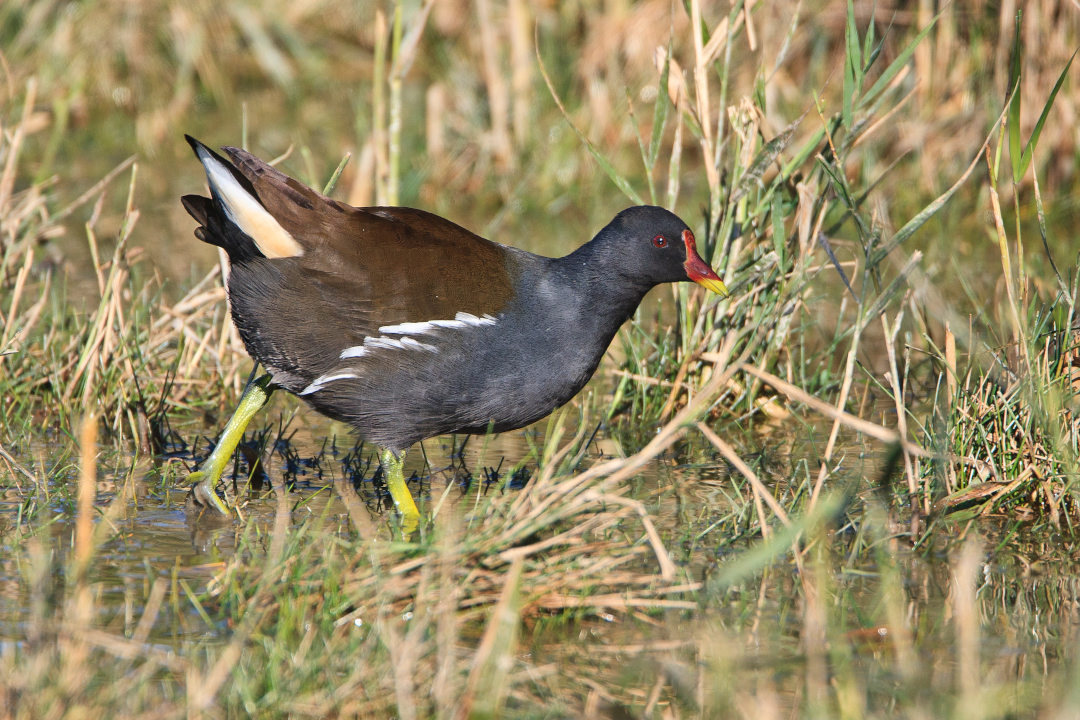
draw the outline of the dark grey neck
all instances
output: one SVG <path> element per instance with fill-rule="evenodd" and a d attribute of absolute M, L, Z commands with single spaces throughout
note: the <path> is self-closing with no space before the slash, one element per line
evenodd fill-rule
<path fill-rule="evenodd" d="M 554 261 L 555 270 L 561 277 L 562 281 L 584 299 L 585 312 L 582 320 L 585 325 L 590 326 L 609 342 L 620 326 L 632 316 L 645 296 L 655 286 L 621 271 L 619 258 L 599 237 L 567 255 Z"/>

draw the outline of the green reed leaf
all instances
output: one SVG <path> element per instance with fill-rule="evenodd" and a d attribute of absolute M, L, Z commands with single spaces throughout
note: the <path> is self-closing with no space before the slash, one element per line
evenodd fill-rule
<path fill-rule="evenodd" d="M 669 43 L 660 79 L 654 112 L 652 134 L 649 149 L 647 166 L 650 172 L 655 165 L 659 154 L 662 138 L 670 108 L 670 98 L 667 90 L 670 76 L 671 43 Z"/>
<path fill-rule="evenodd" d="M 1021 107 L 1021 95 L 1019 91 L 1021 75 L 1021 41 L 1020 34 L 1021 30 L 1022 10 L 1017 10 L 1009 83 L 1011 98 L 1009 106 L 1007 124 L 1010 155 L 1014 183 L 1018 183 L 1022 175 L 1021 166 L 1022 151 L 1021 146 L 1022 141 L 1020 133 Z"/>
<path fill-rule="evenodd" d="M 626 178 L 620 174 L 573 122 L 558 95 L 544 65 L 539 51 L 540 45 L 538 36 L 535 43 L 538 65 L 551 95 L 563 116 L 593 157 L 621 191 L 637 205 L 644 205 L 645 203 Z"/>
<path fill-rule="evenodd" d="M 339 179 L 344 169 L 352 157 L 350 152 L 346 152 L 346 153 L 335 170 L 331 177 L 323 189 L 322 194 L 328 196 L 331 194 Z"/>
<path fill-rule="evenodd" d="M 915 251 L 901 271 L 879 295 L 864 317 L 864 322 L 869 322 L 881 314 L 888 306 L 903 290 L 907 284 L 907 278 L 921 260 L 922 256 L 921 251 Z"/>
<path fill-rule="evenodd" d="M 1025 147 L 1020 159 L 1019 175 L 1014 177 L 1014 182 L 1018 183 L 1025 173 L 1031 161 L 1044 125 L 1058 93 L 1076 56 L 1080 49 L 1079 47 L 1073 54 L 1060 75 L 1043 109 L 1039 119 L 1028 142 Z M 1019 109 L 1019 91 L 1015 95 L 1015 101 Z"/>
<path fill-rule="evenodd" d="M 856 109 L 864 107 L 871 102 L 883 91 L 909 60 L 918 44 L 923 40 L 934 26 L 944 10 L 941 10 L 926 26 L 904 49 L 886 69 L 866 94 L 861 97 Z"/>

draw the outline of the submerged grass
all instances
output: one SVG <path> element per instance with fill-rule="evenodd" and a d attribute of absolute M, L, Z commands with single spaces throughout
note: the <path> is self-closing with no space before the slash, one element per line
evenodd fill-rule
<path fill-rule="evenodd" d="M 894 232 L 879 190 L 894 168 L 870 179 L 872 139 L 894 124 L 913 93 L 941 93 L 945 78 L 924 74 L 926 41 L 955 49 L 956 11 L 950 6 L 898 42 L 847 2 L 837 41 L 842 72 L 782 130 L 768 119 L 784 56 L 800 37 L 797 6 L 770 73 L 764 63 L 747 96 L 728 106 L 740 81 L 732 47 L 756 51 L 762 6 L 736 2 L 710 26 L 699 0 L 690 0 L 648 55 L 656 91 L 649 126 L 637 115 L 610 157 L 612 125 L 587 125 L 561 102 L 567 84 L 552 60 L 538 66 L 558 106 L 602 169 L 628 197 L 681 208 L 700 201 L 699 247 L 734 293 L 720 301 L 684 284 L 673 290 L 674 312 L 640 317 L 622 335 L 614 394 L 595 392 L 555 415 L 507 470 L 486 468 L 487 439 L 471 470 L 460 447 L 450 481 L 421 493 L 431 520 L 408 542 L 378 510 L 378 476 L 360 446 L 342 456 L 324 446 L 303 462 L 281 425 L 255 435 L 237 458 L 234 489 L 251 488 L 241 521 L 217 530 L 191 514 L 192 560 L 149 558 L 137 545 L 148 515 L 177 512 L 179 464 L 200 454 L 191 425 L 217 426 L 250 366 L 228 318 L 221 262 L 169 305 L 161 278 L 139 249 L 138 166 L 130 159 L 57 212 L 44 176 L 63 138 L 42 148 L 25 143 L 42 124 L 31 78 L 0 144 L 0 238 L 3 244 L 0 371 L 5 509 L 0 517 L 0 717 L 171 716 L 415 717 L 1070 717 L 1080 712 L 1076 622 L 1076 474 L 1074 298 L 1080 275 L 1043 289 L 1025 266 L 1020 224 L 1008 235 L 996 184 L 1004 145 L 1022 149 L 1019 108 L 1033 92 L 1018 70 L 948 189 Z M 405 73 L 425 48 L 427 22 L 448 23 L 436 3 L 375 13 L 371 129 L 355 165 L 320 174 L 310 149 L 301 144 L 302 177 L 329 192 L 350 173 L 350 198 L 409 198 L 410 168 L 403 166 Z M 492 168 L 507 208 L 523 190 L 506 191 L 530 144 L 527 8 L 511 0 L 513 83 L 501 79 L 492 3 L 477 6 L 489 122 L 471 152 L 429 158 L 453 193 Z M 1001 293 L 968 318 L 928 278 L 911 240 L 985 162 L 992 237 L 1002 262 Z M 199 40 L 214 12 L 172 8 L 170 23 L 188 62 L 164 113 L 139 117 L 140 138 L 148 145 L 187 111 L 196 75 L 225 94 L 233 90 Z M 263 70 L 288 87 L 305 43 L 257 11 L 237 5 L 227 9 Z M 64 220 L 83 208 L 94 300 L 80 310 L 42 255 Z M 34 57 L 26 40 L 43 21 L 23 2 L 0 11 L 20 63 Z M 126 201 L 115 227 L 102 230 L 106 191 L 127 179 Z M 1039 166 L 1034 138 L 1014 162 L 1013 188 Z M 1037 182 L 1033 196 L 1044 248 L 1051 249 Z M 429 122 L 427 142 L 436 156 L 445 128 Z M 626 148 L 640 153 L 643 171 L 624 172 Z M 595 66 L 588 80 L 593 114 L 601 111 Z M 227 32 L 207 35 L 215 48 L 229 48 Z M 1015 41 L 1011 68 L 1029 67 Z M 258 491 L 260 457 L 272 492 Z M 314 478 L 301 482 L 296 471 L 306 461 Z M 457 473 L 476 484 L 457 492 Z M 779 442 L 766 432 L 785 422 Z"/>

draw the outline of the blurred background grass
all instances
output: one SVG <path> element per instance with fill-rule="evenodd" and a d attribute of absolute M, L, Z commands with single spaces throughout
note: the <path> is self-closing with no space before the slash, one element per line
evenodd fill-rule
<path fill-rule="evenodd" d="M 142 155 L 137 192 L 142 210 L 142 244 L 165 274 L 179 281 L 217 260 L 213 248 L 196 242 L 176 196 L 202 186 L 201 171 L 181 137 L 186 131 L 213 145 L 243 143 L 253 151 L 268 159 L 287 154 L 282 169 L 321 188 L 345 152 L 353 154 L 334 196 L 361 205 L 374 203 L 373 83 L 376 43 L 391 40 L 386 21 L 379 27 L 376 3 L 335 0 L 255 3 L 7 0 L 0 7 L 0 47 L 3 51 L 2 106 L 7 128 L 18 118 L 27 80 L 38 81 L 34 117 L 17 185 L 59 176 L 50 191 L 63 206 L 131 153 Z M 567 127 L 537 71 L 533 39 L 576 124 L 640 188 L 644 182 L 626 98 L 631 97 L 646 135 L 660 80 L 653 53 L 673 40 L 673 56 L 684 68 L 694 66 L 688 12 L 666 0 L 557 2 L 438 0 L 433 6 L 402 86 L 402 150 L 400 203 L 438 212 L 496 239 L 550 254 L 565 252 L 584 240 L 626 203 Z M 933 0 L 899 3 L 855 4 L 860 28 L 874 18 L 887 64 L 940 9 L 942 18 L 916 52 L 910 99 L 848 162 L 853 181 L 874 177 L 900 159 L 875 192 L 874 207 L 885 217 L 906 218 L 953 182 L 998 115 L 1006 93 L 1017 3 L 974 0 L 936 5 Z M 805 111 L 820 88 L 826 116 L 837 109 L 841 93 L 845 2 L 779 0 L 755 5 L 751 27 L 734 41 L 728 104 L 753 93 L 758 76 L 764 74 L 765 136 L 773 136 Z M 1080 37 L 1080 10 L 1070 2 L 1042 0 L 1029 3 L 1023 22 L 1025 108 L 1040 108 Z M 1067 195 L 1077 182 L 1077 108 L 1080 86 L 1067 79 L 1043 135 L 1036 161 L 1046 196 Z M 914 243 L 928 253 L 928 267 L 977 254 L 989 228 L 984 197 L 951 204 Z M 697 153 L 687 151 L 678 212 L 693 223 L 709 196 Z M 57 239 L 53 257 L 89 284 L 89 254 L 80 232 Z M 124 211 L 122 191 L 108 196 L 100 235 L 114 235 Z M 1076 202 L 1052 202 L 1051 227 L 1074 226 Z M 725 2 L 705 4 L 702 21 L 713 30 L 730 9 Z M 417 1 L 402 3 L 405 28 L 414 27 L 423 8 Z M 821 126 L 811 118 L 799 131 L 807 137 Z M 1022 120 L 1026 137 L 1037 118 L 1030 110 Z M 91 209 L 69 219 L 79 227 Z M 796 14 L 800 27 L 785 42 Z"/>
<path fill-rule="evenodd" d="M 125 529 L 92 571 L 99 579 L 139 553 L 136 532 L 152 526 L 154 496 L 176 494 L 177 464 L 154 474 L 125 468 L 132 454 L 161 456 L 153 420 L 185 416 L 212 428 L 238 391 L 247 367 L 226 320 L 214 249 L 196 241 L 177 199 L 205 182 L 181 135 L 246 147 L 316 188 L 323 188 L 346 152 L 353 154 L 333 194 L 360 206 L 391 200 L 387 133 L 393 123 L 390 54 L 394 9 L 401 8 L 404 46 L 417 41 L 401 83 L 400 203 L 436 211 L 494 239 L 553 255 L 578 246 L 627 203 L 563 118 L 540 74 L 534 42 L 571 119 L 644 197 L 647 186 L 627 97 L 646 140 L 661 89 L 655 51 L 668 46 L 690 83 L 696 56 L 687 8 L 660 0 L 554 3 L 496 0 L 378 3 L 316 2 L 5 2 L 0 7 L 0 168 L 4 340 L 36 330 L 3 356 L 4 440 L 33 468 L 11 473 L 3 623 L 0 699 L 20 697 L 29 708 L 148 707 L 161 716 L 195 714 L 217 696 L 226 715 L 263 709 L 320 716 L 399 711 L 425 692 L 436 661 L 457 679 L 430 693 L 444 710 L 487 656 L 460 653 L 454 621 L 470 645 L 481 629 L 455 616 L 455 598 L 514 606 L 516 573 L 468 571 L 526 536 L 505 534 L 500 510 L 468 533 L 466 545 L 416 550 L 420 559 L 439 557 L 436 583 L 409 558 L 380 587 L 358 521 L 359 540 L 331 512 L 329 530 L 288 534 L 289 502 L 279 503 L 269 552 L 262 554 L 268 517 L 255 515 L 237 529 L 236 552 L 197 566 L 207 586 L 190 591 L 171 546 L 159 550 L 166 562 L 117 583 L 94 620 L 86 576 L 60 568 L 71 538 L 85 568 L 96 540 L 61 523 L 93 512 L 95 424 L 84 422 L 78 513 L 72 479 L 78 415 L 98 408 L 113 505 L 101 511 Z M 1017 2 L 856 3 L 853 24 L 886 39 L 875 71 L 888 66 L 939 11 L 941 16 L 890 92 L 888 108 L 841 129 L 847 2 L 756 2 L 731 47 L 730 74 L 714 77 L 710 119 L 735 106 L 722 168 L 745 168 L 738 134 L 758 122 L 742 97 L 755 96 L 763 145 L 806 112 L 791 149 L 832 123 L 841 153 L 811 142 L 808 203 L 792 178 L 766 207 L 771 212 L 726 270 L 751 289 L 733 311 L 675 295 L 686 332 L 634 331 L 614 400 L 630 429 L 607 430 L 633 451 L 658 437 L 653 419 L 669 417 L 687 383 L 686 407 L 723 386 L 699 358 L 711 328 L 768 342 L 753 359 L 819 397 L 890 426 L 908 415 L 927 463 L 905 468 L 911 493 L 877 480 L 875 449 L 843 441 L 831 467 L 817 419 L 806 419 L 807 450 L 781 451 L 749 433 L 755 389 L 731 383 L 714 423 L 719 434 L 755 448 L 754 463 L 791 517 L 810 528 L 822 479 L 855 487 L 844 511 L 787 558 L 793 530 L 752 504 L 750 490 L 701 442 L 673 451 L 660 495 L 639 482 L 650 513 L 680 564 L 677 580 L 635 575 L 679 611 L 701 606 L 697 619 L 671 613 L 649 641 L 669 632 L 686 652 L 630 679 L 622 649 L 599 661 L 592 642 L 570 663 L 561 650 L 612 623 L 536 610 L 557 642 L 532 639 L 538 668 L 508 639 L 492 657 L 517 658 L 516 700 L 526 709 L 566 696 L 592 716 L 603 692 L 629 688 L 624 703 L 651 717 L 666 682 L 674 688 L 671 707 L 739 709 L 745 717 L 780 717 L 781 700 L 814 716 L 1067 716 L 1076 709 L 1075 610 L 1076 425 L 1072 387 L 1074 306 L 1056 287 L 1034 228 L 1033 186 L 1017 188 L 1028 241 L 1020 293 L 1024 322 L 1008 323 L 1013 198 L 1006 171 L 997 186 L 1005 217 L 997 231 L 986 166 L 903 248 L 946 301 L 880 290 L 895 273 L 855 276 L 860 260 L 954 182 L 979 149 L 1007 101 Z M 1077 86 L 1067 75 L 1033 159 L 1050 220 L 1050 247 L 1074 284 Z M 1026 2 L 1022 23 L 1024 139 L 1080 37 L 1075 3 Z M 565 594 L 564 610 L 598 592 L 591 571 L 612 583 L 601 604 L 628 593 L 606 562 L 644 550 L 636 524 L 611 525 L 617 545 L 591 545 L 525 566 L 523 587 Z M 667 124 L 653 180 L 662 186 L 682 126 L 677 210 L 698 232 L 713 191 L 689 122 Z M 830 237 L 847 212 L 823 174 L 836 162 L 858 193 L 881 178 L 863 206 L 864 238 L 848 223 L 828 239 L 868 305 L 887 310 L 879 338 L 876 311 L 855 308 L 809 228 L 816 207 Z M 46 221 L 134 154 L 140 163 L 114 180 L 96 211 L 93 194 L 58 227 Z M 416 608 L 439 603 L 438 638 L 396 635 Z M 988 561 L 974 538 L 952 559 L 975 517 L 1002 510 L 973 529 L 988 533 Z M 701 18 L 713 37 L 733 6 L 705 2 Z M 139 672 L 87 652 L 81 641 L 140 664 Z M 759 533 L 781 538 L 766 555 L 743 552 Z M 628 639 L 661 623 L 641 613 Z M 143 583 L 143 620 L 135 627 L 136 581 Z M 767 470 L 769 455 L 793 458 L 788 469 Z M 787 279 L 819 275 L 825 282 L 791 288 Z M 893 653 L 861 646 L 888 636 Z M 545 435 L 544 468 L 560 438 Z M 416 688 L 400 679 L 420 666 Z M 785 260 L 765 263 L 774 244 Z"/>

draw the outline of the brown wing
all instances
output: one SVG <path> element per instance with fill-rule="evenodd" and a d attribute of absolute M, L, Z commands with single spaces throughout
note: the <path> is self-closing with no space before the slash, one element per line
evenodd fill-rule
<path fill-rule="evenodd" d="M 305 249 L 304 255 L 296 259 L 303 267 L 341 277 L 347 286 L 353 282 L 367 286 L 367 298 L 379 308 L 379 324 L 453 317 L 458 311 L 478 315 L 498 313 L 513 296 L 513 250 L 483 238 L 450 221 L 430 213 L 410 208 L 355 208 L 323 196 L 240 149 L 226 147 L 225 152 L 254 187 L 263 206 Z"/>
<path fill-rule="evenodd" d="M 224 148 L 234 164 L 251 183 L 261 204 L 304 250 L 299 256 L 270 259 L 261 258 L 238 264 L 230 280 L 230 292 L 238 325 L 251 353 L 291 381 L 284 384 L 295 392 L 313 379 L 341 366 L 340 353 L 347 348 L 363 346 L 366 338 L 381 337 L 379 328 L 409 323 L 453 320 L 462 313 L 472 317 L 497 316 L 514 298 L 513 284 L 520 267 L 521 253 L 482 238 L 449 221 L 429 213 L 409 208 L 354 208 L 323 196 L 241 150 Z"/>

